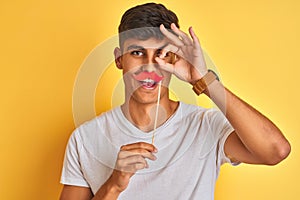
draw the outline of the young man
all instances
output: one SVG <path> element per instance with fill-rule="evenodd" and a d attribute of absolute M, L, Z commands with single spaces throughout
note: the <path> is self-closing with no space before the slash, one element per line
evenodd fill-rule
<path fill-rule="evenodd" d="M 290 145 L 276 126 L 268 119 L 223 86 L 214 73 L 206 68 L 199 41 L 192 28 L 189 29 L 189 35 L 179 29 L 178 20 L 175 14 L 160 4 L 148 3 L 130 9 L 123 15 L 119 29 L 120 48 L 115 49 L 116 66 L 123 71 L 123 77 L 125 85 L 125 101 L 123 105 L 101 115 L 77 128 L 70 138 L 66 153 L 61 181 L 64 185 L 60 200 L 115 199 L 213 199 L 215 183 L 221 164 L 228 162 L 232 164 L 244 163 L 274 165 L 286 158 L 290 151 Z M 220 111 L 200 107 L 170 100 L 168 95 L 168 85 L 172 74 L 182 80 L 190 83 L 197 94 L 207 95 L 219 107 Z"/>

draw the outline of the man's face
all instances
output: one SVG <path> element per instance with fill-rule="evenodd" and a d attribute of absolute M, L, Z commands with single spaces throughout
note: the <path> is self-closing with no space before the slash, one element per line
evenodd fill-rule
<path fill-rule="evenodd" d="M 146 40 L 141 40 L 132 38 L 125 40 L 122 51 L 122 56 L 117 59 L 117 67 L 123 70 L 123 77 L 126 89 L 126 96 L 132 98 L 130 99 L 142 103 L 155 103 L 157 99 L 159 83 L 162 86 L 161 91 L 161 98 L 168 98 L 168 87 L 170 80 L 171 74 L 165 71 L 161 70 L 156 61 L 155 58 L 159 56 L 161 52 L 168 44 L 166 40 L 159 40 L 155 38 L 150 38 Z M 168 54 L 164 59 L 170 63 L 172 59 L 170 54 Z"/>

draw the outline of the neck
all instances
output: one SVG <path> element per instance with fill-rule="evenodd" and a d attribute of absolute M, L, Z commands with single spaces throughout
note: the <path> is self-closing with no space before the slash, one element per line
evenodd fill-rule
<path fill-rule="evenodd" d="M 158 109 L 157 108 L 157 102 L 151 103 L 141 103 L 136 101 L 132 98 L 129 99 L 129 100 L 125 102 L 122 106 L 122 110 L 126 118 L 137 127 L 143 131 L 146 132 L 152 131 L 154 128 L 155 119 L 156 111 L 158 111 L 157 122 L 157 127 L 158 127 L 164 123 L 176 110 L 178 106 L 178 102 L 173 101 L 168 98 L 164 98 L 160 99 L 160 103 Z"/>

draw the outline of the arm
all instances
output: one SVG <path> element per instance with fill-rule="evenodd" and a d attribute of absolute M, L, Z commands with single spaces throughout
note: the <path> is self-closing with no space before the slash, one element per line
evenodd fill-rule
<path fill-rule="evenodd" d="M 103 184 L 94 197 L 91 190 L 87 187 L 83 187 L 67 185 L 64 185 L 63 189 L 61 193 L 60 200 L 107 200 L 105 199 L 110 200 L 117 199 L 120 193 L 120 192 L 109 180 L 104 184 Z"/>
<path fill-rule="evenodd" d="M 90 188 L 86 187 L 73 186 L 69 185 L 64 185 L 61 193 L 60 200 L 72 200 L 70 199 L 79 200 L 91 200 L 93 196 L 91 191 Z"/>
<path fill-rule="evenodd" d="M 272 165 L 278 163 L 282 160 L 287 157 L 290 151 L 290 145 L 281 132 L 271 121 L 245 102 L 232 93 L 219 82 L 215 81 L 204 91 L 220 109 L 231 123 L 235 130 L 226 140 L 224 150 L 226 155 L 233 161 L 238 161 L 247 163 Z M 189 29 L 189 31 L 191 38 L 185 33 L 180 30 L 172 23 L 171 28 L 179 37 L 166 30 L 163 25 L 160 28 L 162 32 L 169 40 L 170 44 L 156 61 L 160 64 L 161 68 L 172 73 L 179 78 L 193 85 L 207 73 L 207 69 L 199 41 L 192 28 Z M 176 54 L 177 58 L 174 63 L 167 63 L 162 59 L 168 51 L 170 51 Z"/>
<path fill-rule="evenodd" d="M 288 156 L 290 149 L 290 145 L 281 132 L 271 121 L 255 109 L 228 90 L 218 81 L 214 81 L 205 92 L 216 104 L 221 110 L 227 118 L 235 130 L 226 140 L 224 150 L 226 155 L 233 161 L 237 161 L 254 164 L 262 164 L 273 165 L 278 163 Z"/>

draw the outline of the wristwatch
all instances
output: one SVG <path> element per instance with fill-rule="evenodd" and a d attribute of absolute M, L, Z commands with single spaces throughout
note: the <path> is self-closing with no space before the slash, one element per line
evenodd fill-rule
<path fill-rule="evenodd" d="M 214 81 L 217 80 L 219 81 L 219 78 L 215 72 L 209 69 L 208 68 L 208 73 L 207 73 L 193 85 L 193 89 L 196 94 L 199 95 L 205 91 L 205 90 L 208 86 L 209 85 Z"/>

